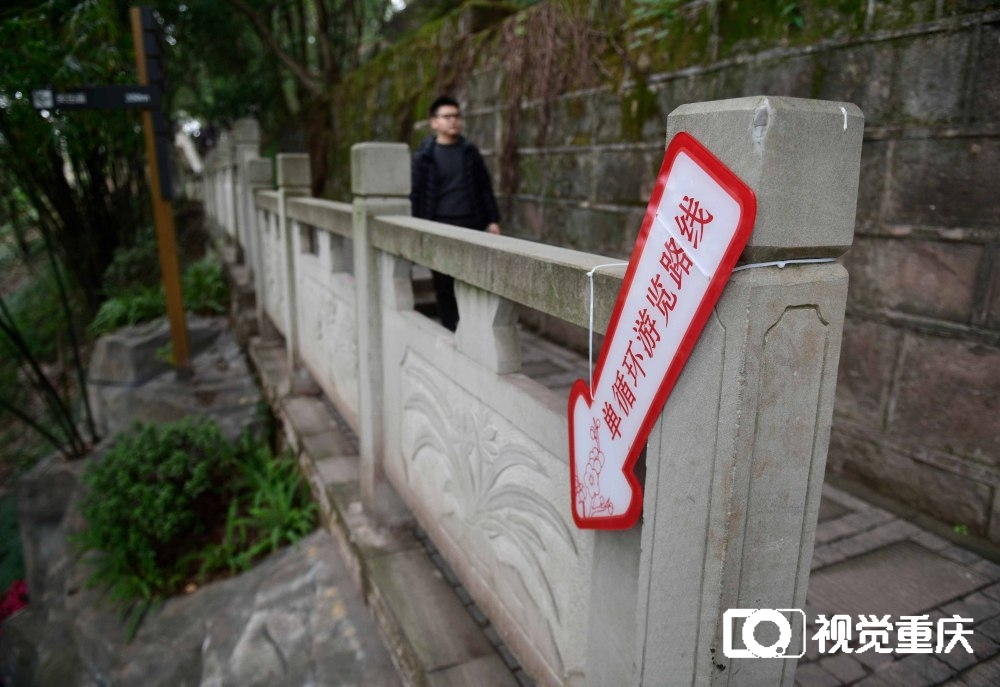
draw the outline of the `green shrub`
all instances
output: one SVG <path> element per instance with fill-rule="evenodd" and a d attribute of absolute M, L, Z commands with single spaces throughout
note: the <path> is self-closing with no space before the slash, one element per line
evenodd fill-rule
<path fill-rule="evenodd" d="M 160 279 L 160 270 L 158 246 L 153 228 L 146 226 L 139 234 L 134 245 L 116 249 L 111 263 L 105 271 L 102 280 L 103 293 L 112 298 L 125 295 L 138 289 L 159 287 Z"/>
<path fill-rule="evenodd" d="M 147 286 L 140 284 L 127 285 L 117 284 L 115 294 L 103 302 L 89 327 L 91 334 L 98 336 L 114 331 L 122 327 L 138 324 L 156 319 L 166 314 L 166 304 L 162 286 Z M 211 254 L 188 266 L 182 277 L 182 292 L 186 311 L 204 315 L 217 315 L 226 312 L 229 296 L 228 286 L 221 263 Z"/>
<path fill-rule="evenodd" d="M 149 601 L 173 592 L 197 570 L 188 554 L 204 546 L 211 523 L 218 519 L 218 511 L 225 513 L 226 503 L 220 504 L 234 458 L 232 447 L 215 424 L 205 420 L 187 419 L 178 423 L 162 425 L 148 424 L 138 426 L 134 433 L 121 436 L 115 445 L 86 472 L 85 481 L 89 491 L 82 504 L 82 511 L 88 526 L 80 535 L 79 542 L 85 550 L 98 550 L 92 582 L 109 586 L 114 601 Z"/>
<path fill-rule="evenodd" d="M 234 445 L 223 437 L 216 424 L 206 419 L 187 419 L 178 423 L 138 425 L 134 433 L 122 436 L 106 455 L 89 469 L 84 478 L 89 491 L 81 506 L 87 525 L 76 541 L 84 551 L 93 551 L 91 585 L 107 587 L 112 601 L 121 604 L 126 615 L 131 614 L 130 634 L 151 604 L 179 591 L 191 582 L 200 583 L 224 573 L 237 573 L 250 567 L 258 558 L 300 538 L 316 526 L 316 506 L 309 499 L 294 459 L 287 455 L 274 459 L 268 448 L 247 437 Z"/>
<path fill-rule="evenodd" d="M 226 312 L 229 300 L 229 293 L 228 286 L 221 263 L 215 255 L 210 253 L 200 260 L 189 265 L 182 278 L 182 289 L 185 306 L 188 310 L 204 315 L 221 314 Z"/>
<path fill-rule="evenodd" d="M 164 315 L 166 308 L 162 290 L 155 287 L 145 287 L 110 298 L 102 303 L 89 328 L 90 332 L 95 336 L 100 336 L 111 332 L 123 327 L 150 321 Z"/>

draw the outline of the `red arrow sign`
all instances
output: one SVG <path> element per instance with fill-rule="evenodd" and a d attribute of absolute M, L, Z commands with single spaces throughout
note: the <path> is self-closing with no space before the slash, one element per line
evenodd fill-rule
<path fill-rule="evenodd" d="M 632 469 L 663 406 L 718 299 L 753 229 L 757 204 L 752 191 L 692 136 L 682 132 L 676 135 L 668 147 L 615 306 L 596 367 L 592 390 L 583 379 L 575 382 L 569 397 L 570 471 L 574 521 L 583 529 L 625 529 L 634 525 L 642 509 L 642 491 Z"/>

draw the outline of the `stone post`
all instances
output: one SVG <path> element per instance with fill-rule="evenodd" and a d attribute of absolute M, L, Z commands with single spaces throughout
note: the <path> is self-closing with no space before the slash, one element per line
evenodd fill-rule
<path fill-rule="evenodd" d="M 256 207 L 255 196 L 257 191 L 274 188 L 274 168 L 271 160 L 258 158 L 247 161 L 245 170 L 246 174 L 249 203 L 247 215 L 252 259 L 250 266 L 252 270 L 252 275 L 255 297 L 256 320 L 259 328 L 264 321 L 264 307 L 265 301 L 263 291 L 265 287 L 263 280 L 264 276 L 263 257 L 263 234 L 265 227 L 261 225 Z"/>
<path fill-rule="evenodd" d="M 296 253 L 296 238 L 286 212 L 287 199 L 291 197 L 309 195 L 311 176 L 308 154 L 278 154 L 276 158 L 277 182 L 279 198 L 278 219 L 278 231 L 282 247 L 281 272 L 281 284 L 285 292 L 284 309 L 285 338 L 289 369 L 294 371 L 297 365 L 298 351 L 297 303 L 295 265 Z"/>
<path fill-rule="evenodd" d="M 755 267 L 734 273 L 653 430 L 647 446 L 644 509 L 640 533 L 597 533 L 588 676 L 590 684 L 794 685 L 795 659 L 726 658 L 723 645 L 724 615 L 728 609 L 800 609 L 804 606 L 829 438 L 849 275 L 838 263 Z M 696 137 L 754 190 L 759 205 L 754 231 L 741 260 L 746 263 L 802 258 L 837 258 L 852 243 L 863 128 L 863 114 L 852 104 L 773 97 L 750 97 L 682 106 L 668 117 L 668 139 L 682 130 Z M 763 622 L 754 637 L 767 647 L 777 641 L 776 625 Z M 739 619 L 732 634 L 734 648 L 743 648 Z M 788 651 L 796 653 L 803 640 L 797 632 Z M 628 578 L 639 580 L 636 589 L 619 583 Z M 598 628 L 600 618 L 618 631 Z"/>
<path fill-rule="evenodd" d="M 256 259 L 253 253 L 253 192 L 250 188 L 247 167 L 248 161 L 259 158 L 260 138 L 260 126 L 254 118 L 242 118 L 234 123 L 231 133 L 233 144 L 233 160 L 236 179 L 235 201 L 236 205 L 236 234 L 239 246 L 238 259 L 241 263 L 255 269 Z"/>
<path fill-rule="evenodd" d="M 369 233 L 369 218 L 379 215 L 410 215 L 410 150 L 405 144 L 385 143 L 358 143 L 351 148 L 351 173 L 353 200 L 353 240 L 355 285 L 357 298 L 359 377 L 360 479 L 363 502 L 366 508 L 379 522 L 390 522 L 401 516 L 402 508 L 387 482 L 383 469 L 384 447 L 382 308 L 377 250 L 371 245 Z"/>
<path fill-rule="evenodd" d="M 234 156 L 232 140 L 227 132 L 223 132 L 220 136 L 216 147 L 217 157 L 220 173 L 220 192 L 218 196 L 220 204 L 219 212 L 220 222 L 225 234 L 234 244 L 238 244 L 238 239 L 235 229 L 234 197 L 235 191 L 233 174 Z"/>

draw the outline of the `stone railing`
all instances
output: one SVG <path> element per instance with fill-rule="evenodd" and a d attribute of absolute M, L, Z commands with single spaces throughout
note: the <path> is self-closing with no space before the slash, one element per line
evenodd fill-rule
<path fill-rule="evenodd" d="M 566 399 L 522 375 L 515 303 L 583 327 L 589 323 L 587 271 L 609 258 L 506 237 L 474 232 L 409 217 L 409 151 L 403 144 L 363 143 L 352 148 L 352 205 L 302 197 L 309 183 L 304 156 L 277 156 L 277 191 L 251 189 L 267 177 L 257 160 L 235 154 L 205 172 L 208 215 L 238 244 L 256 283 L 259 314 L 285 337 L 290 363 L 304 365 L 359 434 L 363 505 L 378 520 L 399 517 L 399 498 L 432 539 L 532 677 L 544 685 L 707 684 L 793 684 L 795 662 L 728 659 L 722 654 L 723 612 L 729 608 L 802 608 L 804 602 L 827 451 L 848 277 L 837 263 L 766 267 L 734 273 L 649 439 L 645 456 L 645 506 L 639 525 L 625 532 L 580 531 L 572 524 Z M 759 213 L 743 261 L 838 257 L 852 241 L 863 119 L 857 107 L 840 103 L 758 97 L 685 106 L 670 114 L 668 136 L 682 130 L 694 135 L 755 190 Z M 414 310 L 411 268 L 416 263 L 454 276 L 461 320 L 454 334 Z M 596 274 L 594 329 L 603 334 L 620 287 L 622 271 Z M 226 179 L 242 180 L 246 190 L 230 192 Z"/>

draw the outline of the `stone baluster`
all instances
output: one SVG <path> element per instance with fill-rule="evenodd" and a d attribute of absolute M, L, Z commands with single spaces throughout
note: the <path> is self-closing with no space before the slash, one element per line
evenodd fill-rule
<path fill-rule="evenodd" d="M 384 428 L 381 279 L 379 275 L 378 251 L 370 244 L 369 218 L 379 215 L 410 215 L 410 171 L 409 149 L 404 143 L 356 143 L 351 150 L 351 174 L 353 199 L 353 248 L 358 320 L 360 465 L 360 478 L 364 506 L 377 519 L 385 523 L 398 518 L 402 507 L 386 479 L 383 466 L 384 450 Z"/>
<path fill-rule="evenodd" d="M 285 328 L 285 337 L 289 368 L 293 371 L 297 366 L 298 350 L 297 300 L 295 267 L 297 238 L 286 210 L 289 198 L 308 195 L 311 177 L 308 154 L 278 154 L 276 158 L 277 182 L 279 198 L 278 219 L 278 231 L 282 254 L 280 283 L 285 296 L 283 317 Z"/>

